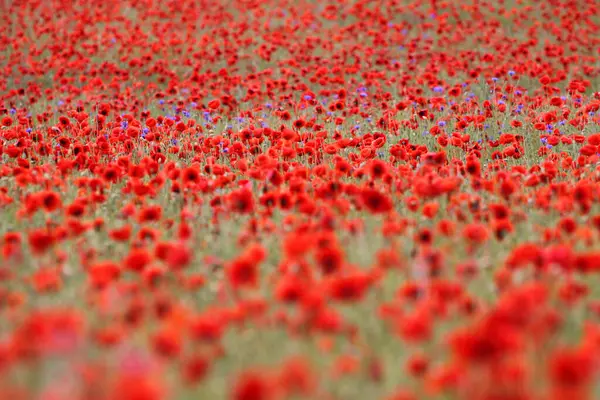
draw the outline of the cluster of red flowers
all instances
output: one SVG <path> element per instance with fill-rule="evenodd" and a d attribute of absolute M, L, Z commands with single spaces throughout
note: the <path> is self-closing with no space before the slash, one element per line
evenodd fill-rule
<path fill-rule="evenodd" d="M 600 397 L 600 85 L 600 6 L 595 0 L 437 1 L 300 0 L 188 1 L 133 0 L 7 1 L 0 4 L 0 285 L 0 399 L 157 400 L 188 397 L 232 400 L 345 399 L 589 400 Z"/>

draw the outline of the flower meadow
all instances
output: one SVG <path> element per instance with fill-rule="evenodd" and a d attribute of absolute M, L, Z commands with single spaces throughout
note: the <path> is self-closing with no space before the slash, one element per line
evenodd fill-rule
<path fill-rule="evenodd" d="M 99 400 L 222 399 L 230 400 L 339 399 L 593 400 L 600 397 L 600 5 L 594 0 L 417 1 L 409 0 L 222 0 L 7 0 L 0 8 L 0 399 Z"/>

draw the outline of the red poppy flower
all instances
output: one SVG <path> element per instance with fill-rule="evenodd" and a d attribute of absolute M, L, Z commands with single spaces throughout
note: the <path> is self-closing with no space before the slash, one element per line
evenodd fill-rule
<path fill-rule="evenodd" d="M 109 233 L 109 237 L 114 240 L 116 241 L 123 242 L 127 241 L 131 237 L 132 229 L 131 225 L 124 225 L 123 227 L 111 230 Z"/>
<path fill-rule="evenodd" d="M 229 283 L 235 288 L 246 287 L 254 288 L 258 285 L 259 277 L 258 264 L 248 256 L 244 255 L 234 260 L 227 266 L 226 271 Z"/>
<path fill-rule="evenodd" d="M 107 261 L 91 265 L 88 270 L 88 273 L 91 285 L 96 288 L 102 289 L 115 280 L 120 276 L 121 268 L 115 263 Z"/>
<path fill-rule="evenodd" d="M 488 237 L 488 231 L 485 226 L 481 224 L 474 223 L 466 226 L 463 231 L 463 236 L 471 243 L 476 244 L 480 244 L 486 241 Z"/>
<path fill-rule="evenodd" d="M 587 386 L 592 382 L 594 372 L 594 358 L 587 348 L 564 349 L 560 349 L 554 352 L 549 364 L 550 370 L 550 376 L 552 383 L 560 388 L 575 388 Z"/>
<path fill-rule="evenodd" d="M 344 253 L 340 248 L 336 246 L 324 248 L 318 250 L 315 254 L 315 258 L 322 272 L 326 275 L 333 274 L 339 271 L 342 267 L 344 260 Z"/>
<path fill-rule="evenodd" d="M 164 328 L 155 333 L 152 339 L 153 345 L 155 351 L 162 356 L 171 358 L 179 355 L 182 349 L 181 339 L 177 331 L 171 328 Z"/>
<path fill-rule="evenodd" d="M 332 298 L 339 301 L 350 302 L 354 302 L 362 299 L 371 282 L 370 276 L 363 274 L 353 274 L 334 278 L 333 277 L 329 283 L 329 292 Z"/>
<path fill-rule="evenodd" d="M 360 196 L 363 205 L 372 213 L 376 214 L 389 212 L 393 207 L 393 203 L 391 199 L 387 196 L 376 190 L 367 188 L 362 190 Z"/>
<path fill-rule="evenodd" d="M 217 99 L 213 99 L 215 100 L 211 100 L 208 104 L 208 107 L 213 110 L 217 110 L 221 105 L 221 102 Z"/>
<path fill-rule="evenodd" d="M 200 178 L 200 173 L 198 169 L 192 166 L 191 167 L 185 168 L 181 173 L 182 182 L 184 185 L 195 184 L 199 182 Z"/>
<path fill-rule="evenodd" d="M 210 361 L 205 357 L 198 355 L 199 356 L 194 356 L 187 360 L 185 362 L 182 368 L 183 370 L 182 372 L 184 380 L 189 384 L 195 384 L 201 381 L 205 378 L 208 373 L 210 369 Z"/>
<path fill-rule="evenodd" d="M 136 272 L 140 272 L 149 265 L 152 261 L 152 256 L 147 250 L 142 248 L 132 249 L 129 253 L 124 260 L 124 264 L 126 268 Z"/>
<path fill-rule="evenodd" d="M 200 341 L 213 342 L 219 340 L 224 333 L 226 321 L 222 315 L 217 312 L 212 312 L 206 311 L 205 313 L 193 318 L 190 324 L 190 333 L 193 339 Z"/>
<path fill-rule="evenodd" d="M 50 212 L 54 211 L 62 206 L 61 200 L 59 195 L 52 191 L 44 191 L 39 194 L 40 198 L 40 202 L 46 211 Z"/>
<path fill-rule="evenodd" d="M 148 206 L 140 210 L 138 216 L 138 220 L 140 223 L 147 222 L 157 221 L 161 219 L 162 215 L 162 207 L 158 206 Z"/>
<path fill-rule="evenodd" d="M 11 117 L 7 116 L 4 116 L 1 121 L 1 125 L 4 127 L 8 127 L 12 125 L 13 121 Z"/>
<path fill-rule="evenodd" d="M 37 255 L 41 254 L 47 251 L 54 243 L 55 238 L 48 231 L 44 229 L 36 229 L 38 230 L 31 231 L 28 235 L 28 242 L 33 253 Z"/>
<path fill-rule="evenodd" d="M 275 388 L 271 379 L 263 373 L 255 371 L 247 371 L 240 375 L 237 379 L 233 386 L 232 392 L 230 396 L 230 400 L 266 400 L 273 399 L 275 394 L 274 390 Z"/>
<path fill-rule="evenodd" d="M 254 211 L 254 201 L 253 196 L 251 191 L 246 189 L 241 189 L 231 193 L 230 198 L 231 207 L 233 211 L 243 214 L 247 214 Z"/>

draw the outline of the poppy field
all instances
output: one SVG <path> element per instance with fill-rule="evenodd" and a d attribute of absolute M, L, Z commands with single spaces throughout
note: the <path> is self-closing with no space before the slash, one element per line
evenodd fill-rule
<path fill-rule="evenodd" d="M 0 5 L 0 399 L 83 400 L 148 400 L 181 399 L 269 400 L 291 399 L 348 400 L 592 400 L 600 397 L 600 4 L 594 0 L 388 0 L 237 0 L 233 1 L 187 0 L 7 0 Z"/>

